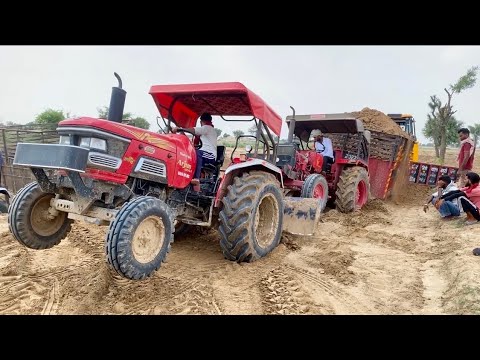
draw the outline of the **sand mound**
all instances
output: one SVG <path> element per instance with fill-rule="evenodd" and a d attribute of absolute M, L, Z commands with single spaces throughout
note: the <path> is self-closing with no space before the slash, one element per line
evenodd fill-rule
<path fill-rule="evenodd" d="M 392 119 L 382 112 L 375 109 L 371 109 L 366 107 L 360 111 L 351 112 L 355 117 L 362 120 L 366 129 L 383 133 L 400 136 L 406 138 L 410 138 L 410 136 L 399 127 Z"/>
<path fill-rule="evenodd" d="M 425 203 L 427 199 L 431 194 L 435 192 L 435 188 L 424 185 L 417 184 L 411 183 L 407 183 L 402 189 L 402 191 L 398 191 L 395 195 L 395 199 L 391 199 L 397 204 L 402 205 L 407 205 L 420 206 Z"/>

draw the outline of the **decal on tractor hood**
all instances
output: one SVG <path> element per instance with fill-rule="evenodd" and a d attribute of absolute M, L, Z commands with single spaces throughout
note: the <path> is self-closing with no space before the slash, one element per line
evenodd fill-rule
<path fill-rule="evenodd" d="M 185 171 L 186 171 L 190 173 L 192 172 L 192 164 L 186 162 L 181 159 L 178 160 L 178 165 Z"/>
<path fill-rule="evenodd" d="M 154 135 L 148 132 L 139 130 L 133 130 L 119 124 L 114 123 L 113 126 L 118 127 L 132 135 L 139 141 L 144 141 L 160 148 L 170 151 L 174 151 L 176 149 L 169 142 Z"/>

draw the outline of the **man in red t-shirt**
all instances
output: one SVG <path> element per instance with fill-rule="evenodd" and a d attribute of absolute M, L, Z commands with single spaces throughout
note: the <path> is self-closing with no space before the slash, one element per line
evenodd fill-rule
<path fill-rule="evenodd" d="M 457 158 L 458 162 L 458 171 L 457 175 L 459 176 L 459 187 L 464 187 L 466 180 L 465 176 L 467 172 L 471 171 L 473 167 L 474 156 L 475 148 L 473 140 L 469 137 L 470 133 L 469 129 L 465 128 L 458 129 L 458 131 L 460 142 L 460 151 Z"/>

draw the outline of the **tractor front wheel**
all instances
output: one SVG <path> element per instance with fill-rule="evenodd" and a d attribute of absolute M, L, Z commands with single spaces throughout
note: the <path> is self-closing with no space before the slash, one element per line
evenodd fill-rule
<path fill-rule="evenodd" d="M 339 211 L 346 213 L 361 209 L 367 202 L 370 189 L 369 188 L 369 181 L 368 174 L 365 168 L 354 166 L 356 167 L 344 168 L 337 185 L 336 196 L 336 205 Z"/>
<path fill-rule="evenodd" d="M 33 182 L 22 188 L 14 197 L 8 212 L 8 222 L 10 231 L 17 240 L 26 247 L 34 249 L 47 249 L 59 244 L 61 240 L 65 238 L 71 228 L 72 219 L 68 219 L 66 212 L 59 212 L 54 217 L 49 211 L 51 199 L 55 197 L 55 194 L 48 193 L 44 193 L 37 182 Z"/>
<path fill-rule="evenodd" d="M 141 196 L 130 202 L 124 204 L 111 223 L 106 238 L 106 250 L 107 260 L 117 273 L 126 278 L 134 280 L 144 279 L 149 276 L 160 267 L 170 249 L 170 245 L 173 240 L 174 229 L 171 210 L 163 201 L 152 197 Z"/>
<path fill-rule="evenodd" d="M 227 193 L 223 199 L 223 207 L 219 215 L 220 224 L 219 229 L 221 240 L 220 244 L 225 257 L 230 260 L 240 262 L 251 262 L 267 255 L 279 244 L 282 232 L 284 207 L 283 198 L 279 183 L 273 174 L 259 171 L 245 173 L 240 177 L 235 177 L 233 184 L 229 185 Z"/>
<path fill-rule="evenodd" d="M 306 198 L 315 198 L 321 200 L 321 206 L 320 210 L 323 212 L 327 204 L 328 198 L 328 184 L 325 178 L 320 174 L 311 174 L 306 178 L 304 183 L 302 187 L 301 197 Z"/>

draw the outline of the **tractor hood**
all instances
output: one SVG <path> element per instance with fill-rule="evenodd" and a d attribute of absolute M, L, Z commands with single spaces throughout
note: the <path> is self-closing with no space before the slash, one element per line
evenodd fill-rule
<path fill-rule="evenodd" d="M 82 117 L 78 118 L 64 120 L 60 122 L 57 131 L 66 129 L 71 127 L 74 128 L 83 128 L 101 130 L 105 132 L 131 140 L 135 140 L 143 142 L 168 151 L 175 152 L 175 144 L 176 138 L 162 134 L 155 133 L 147 130 L 142 129 L 132 126 L 107 120 L 87 117 Z"/>

